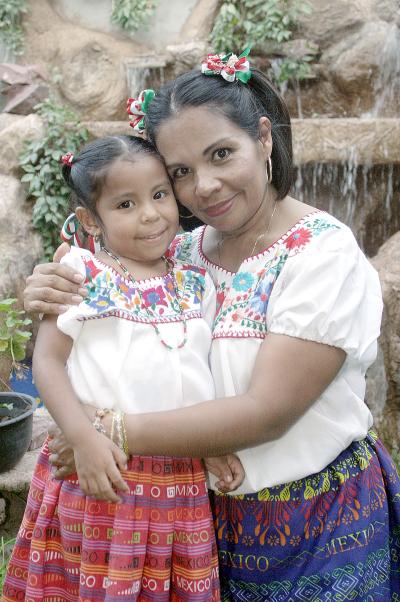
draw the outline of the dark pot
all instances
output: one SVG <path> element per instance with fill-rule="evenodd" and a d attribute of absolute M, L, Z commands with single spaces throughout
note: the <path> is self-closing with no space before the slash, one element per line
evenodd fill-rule
<path fill-rule="evenodd" d="M 13 410 L 6 410 L 0 407 L 0 417 L 9 414 L 10 418 L 4 421 L 0 422 L 0 473 L 7 471 L 14 467 L 20 460 L 27 450 L 31 441 L 32 435 L 33 413 L 36 407 L 36 400 L 31 396 L 14 392 L 0 392 L 0 404 L 4 403 L 13 404 Z"/>

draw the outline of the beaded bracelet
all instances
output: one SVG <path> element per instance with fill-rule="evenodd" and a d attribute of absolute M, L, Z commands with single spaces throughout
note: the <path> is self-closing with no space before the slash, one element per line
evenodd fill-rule
<path fill-rule="evenodd" d="M 92 423 L 93 426 L 98 432 L 107 436 L 107 432 L 105 427 L 104 426 L 101 421 L 105 416 L 105 415 L 111 413 L 115 414 L 112 410 L 106 409 L 97 409 L 95 413 L 95 415 L 94 419 Z"/>

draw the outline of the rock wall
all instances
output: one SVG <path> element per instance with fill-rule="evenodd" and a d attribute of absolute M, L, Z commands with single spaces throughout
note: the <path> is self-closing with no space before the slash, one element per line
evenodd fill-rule
<path fill-rule="evenodd" d="M 297 115 L 300 105 L 303 116 L 324 115 L 335 117 L 360 116 L 367 114 L 372 116 L 393 117 L 399 115 L 400 101 L 400 6 L 398 0 L 321 0 L 309 0 L 313 10 L 310 16 L 301 16 L 295 36 L 316 44 L 320 50 L 319 60 L 315 67 L 315 78 L 300 85 L 300 103 L 293 90 L 287 93 L 288 104 L 293 115 Z"/>
<path fill-rule="evenodd" d="M 384 301 L 384 307 L 382 327 L 380 341 L 381 355 L 370 376 L 367 399 L 374 415 L 378 431 L 390 449 L 398 453 L 400 449 L 400 230 L 388 240 L 381 248 L 376 256 L 372 259 L 372 263 L 379 273 Z"/>

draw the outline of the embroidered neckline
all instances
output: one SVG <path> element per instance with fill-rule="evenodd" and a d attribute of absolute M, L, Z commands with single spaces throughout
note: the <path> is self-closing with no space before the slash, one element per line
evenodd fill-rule
<path fill-rule="evenodd" d="M 114 267 L 110 266 L 106 263 L 93 254 L 88 258 L 101 265 L 104 270 L 101 271 L 108 270 L 126 284 L 132 286 L 132 282 L 123 275 L 118 272 Z M 143 285 L 150 284 L 154 282 L 162 281 L 168 276 L 169 272 L 168 272 L 163 275 L 153 276 L 146 278 L 139 279 L 135 279 L 135 282 L 139 285 Z M 176 270 L 176 264 L 174 258 L 169 258 L 173 263 L 172 270 Z M 185 267 L 182 264 L 181 268 Z M 84 261 L 85 261 L 85 256 L 83 257 Z"/>
<path fill-rule="evenodd" d="M 234 276 L 242 271 L 240 268 L 245 264 L 269 253 L 286 240 L 301 224 L 312 216 L 318 214 L 322 214 L 327 213 L 319 209 L 315 209 L 304 216 L 299 220 L 277 240 L 273 243 L 258 253 L 249 257 L 244 259 L 238 270 L 234 272 L 226 269 L 210 260 L 203 251 L 203 243 L 205 232 L 207 225 L 201 226 L 200 229 L 200 234 L 198 238 L 197 245 L 198 253 L 202 260 L 208 268 L 212 268 L 228 275 Z"/>

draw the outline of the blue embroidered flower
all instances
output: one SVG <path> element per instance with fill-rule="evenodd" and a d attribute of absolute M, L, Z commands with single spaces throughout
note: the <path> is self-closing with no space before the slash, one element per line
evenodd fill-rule
<path fill-rule="evenodd" d="M 105 295 L 100 292 L 94 296 L 93 296 L 88 304 L 89 306 L 102 311 L 110 308 L 110 306 L 114 307 L 114 303 L 111 302 L 109 295 Z"/>
<path fill-rule="evenodd" d="M 234 277 L 232 281 L 232 287 L 237 291 L 246 291 L 250 289 L 253 284 L 254 280 L 253 275 L 247 272 L 238 272 Z"/>
<path fill-rule="evenodd" d="M 262 315 L 266 313 L 268 303 L 270 294 L 273 287 L 273 282 L 267 277 L 260 281 L 254 294 L 250 302 L 252 309 Z"/>

